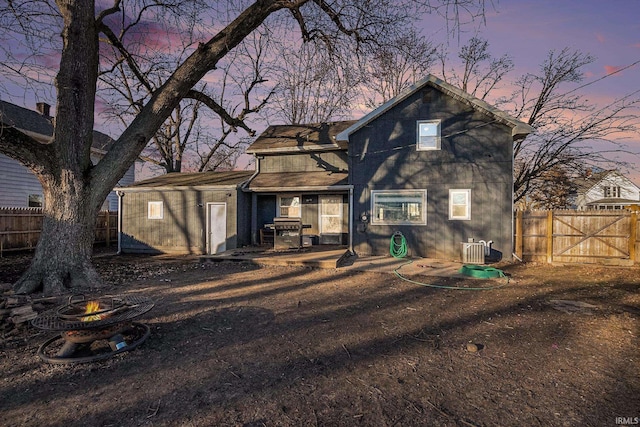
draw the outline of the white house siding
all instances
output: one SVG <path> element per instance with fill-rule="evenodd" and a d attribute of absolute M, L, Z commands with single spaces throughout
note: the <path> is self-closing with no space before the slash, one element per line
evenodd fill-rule
<path fill-rule="evenodd" d="M 30 194 L 34 194 L 43 195 L 42 188 L 36 177 L 25 167 L 15 160 L 0 154 L 0 207 L 28 207 L 28 198 Z M 114 190 L 108 196 L 105 202 L 104 208 L 113 211 L 117 211 L 118 207 L 118 198 Z M 127 186 L 133 183 L 135 179 L 135 170 L 133 165 L 125 174 L 118 184 L 118 186 Z M 98 157 L 92 154 L 92 160 L 94 163 L 98 161 Z"/>
<path fill-rule="evenodd" d="M 25 167 L 18 162 L 4 155 L 0 154 L 0 207 L 28 207 L 28 195 L 33 194 L 42 195 L 42 188 L 37 178 Z"/>
<path fill-rule="evenodd" d="M 604 199 L 609 200 L 606 204 L 610 205 L 612 200 L 619 199 L 621 206 L 629 204 L 629 201 L 636 201 L 640 202 L 640 188 L 631 181 L 622 175 L 616 172 L 611 172 L 606 175 L 584 193 L 577 196 L 576 201 L 577 209 L 585 209 L 589 203 L 595 202 Z M 620 187 L 620 195 L 616 197 L 605 197 L 605 187 Z"/>

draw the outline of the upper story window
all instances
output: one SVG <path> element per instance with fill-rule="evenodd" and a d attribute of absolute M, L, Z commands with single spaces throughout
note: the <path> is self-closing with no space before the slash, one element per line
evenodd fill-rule
<path fill-rule="evenodd" d="M 301 209 L 300 196 L 280 196 L 279 201 L 279 217 L 292 217 L 297 218 L 301 217 Z"/>
<path fill-rule="evenodd" d="M 149 201 L 148 204 L 148 219 L 163 219 L 163 202 L 161 201 Z"/>
<path fill-rule="evenodd" d="M 604 187 L 604 197 L 607 198 L 620 198 L 621 196 L 621 190 L 620 186 L 608 186 Z"/>
<path fill-rule="evenodd" d="M 441 144 L 441 131 L 440 133 L 441 124 L 441 120 L 422 120 L 417 122 L 417 140 L 416 144 L 417 150 L 440 150 Z"/>

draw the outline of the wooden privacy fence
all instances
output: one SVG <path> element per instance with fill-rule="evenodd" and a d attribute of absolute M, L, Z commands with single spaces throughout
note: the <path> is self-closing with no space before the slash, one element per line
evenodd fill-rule
<path fill-rule="evenodd" d="M 41 208 L 0 208 L 0 257 L 4 252 L 31 249 L 35 248 L 39 238 L 42 227 L 43 212 Z M 96 238 L 95 243 L 108 246 L 117 241 L 117 211 L 101 211 L 98 216 L 96 230 Z"/>
<path fill-rule="evenodd" d="M 588 211 L 561 210 L 557 211 L 517 211 L 515 217 L 515 255 L 524 261 L 542 262 L 583 263 L 603 263 L 617 265 L 632 265 L 640 262 L 638 228 L 638 212 L 627 210 L 592 210 Z"/>

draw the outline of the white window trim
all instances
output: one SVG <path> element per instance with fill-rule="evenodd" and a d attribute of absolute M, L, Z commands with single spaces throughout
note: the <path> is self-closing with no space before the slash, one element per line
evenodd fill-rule
<path fill-rule="evenodd" d="M 404 189 L 402 190 L 372 190 L 370 202 L 371 206 L 371 216 L 370 214 L 371 225 L 427 225 L 427 189 Z M 422 196 L 422 221 L 390 221 L 378 220 L 375 211 L 376 196 L 380 194 L 390 194 L 397 195 L 408 194 L 410 193 L 420 193 Z"/>
<path fill-rule="evenodd" d="M 148 204 L 148 219 L 154 220 L 163 219 L 164 208 L 163 203 L 162 201 L 149 201 Z M 159 206 L 160 214 L 158 215 L 152 215 L 152 206 Z"/>
<path fill-rule="evenodd" d="M 432 151 L 441 149 L 441 120 L 418 120 L 416 126 L 416 151 Z M 424 124 L 433 124 L 437 125 L 436 147 L 427 147 L 421 146 L 420 141 L 420 127 Z"/>
<path fill-rule="evenodd" d="M 43 208 L 44 206 L 44 198 L 42 194 L 38 193 L 32 193 L 27 195 L 27 206 L 30 207 Z M 30 204 L 30 200 L 32 196 L 39 197 L 40 201 L 40 206 L 31 206 Z"/>
<path fill-rule="evenodd" d="M 470 195 L 471 189 L 449 189 L 449 220 L 471 220 L 471 199 Z M 454 194 L 464 194 L 466 201 L 466 215 L 462 216 L 458 216 L 454 215 L 453 210 L 454 205 L 453 202 Z"/>
<path fill-rule="evenodd" d="M 281 199 L 284 197 L 298 197 L 299 201 L 299 213 L 301 213 L 297 216 L 293 216 L 287 215 L 288 218 L 301 218 L 302 212 L 302 196 L 299 194 L 284 194 L 282 195 L 278 195 L 277 200 L 277 216 L 282 218 L 281 209 L 282 204 Z"/>

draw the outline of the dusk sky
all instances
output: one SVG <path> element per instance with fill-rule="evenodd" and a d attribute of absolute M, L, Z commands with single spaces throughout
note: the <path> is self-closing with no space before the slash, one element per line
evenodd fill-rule
<path fill-rule="evenodd" d="M 515 78 L 527 72 L 537 72 L 540 64 L 551 49 L 573 48 L 596 57 L 595 62 L 585 67 L 585 78 L 582 84 L 594 81 L 616 70 L 640 61 L 640 0 L 613 0 L 606 2 L 599 0 L 501 0 L 494 2 L 495 8 L 489 7 L 486 16 L 486 25 L 467 26 L 461 37 L 460 44 L 472 36 L 474 28 L 478 28 L 479 35 L 489 41 L 491 52 L 497 57 L 507 52 L 514 59 L 515 69 L 510 77 Z M 587 99 L 602 105 L 635 91 L 637 100 L 640 94 L 640 62 L 637 65 L 585 87 L 581 92 L 587 95 Z M 640 135 L 636 134 L 625 140 L 630 150 L 638 154 L 632 159 L 637 166 L 631 173 L 635 183 L 640 185 Z M 424 21 L 424 28 L 431 28 L 430 18 Z M 459 43 L 454 39 L 452 51 Z M 565 87 L 568 91 L 579 85 Z M 636 109 L 636 114 L 640 114 L 640 110 Z"/>
<path fill-rule="evenodd" d="M 640 23 L 640 0 L 612 0 L 605 2 L 601 0 L 492 0 L 487 0 L 486 23 L 476 22 L 465 25 L 459 37 L 449 37 L 451 57 L 472 36 L 477 34 L 489 41 L 491 53 L 497 57 L 506 53 L 512 57 L 515 67 L 509 78 L 513 80 L 528 72 L 538 72 L 540 63 L 544 60 L 551 49 L 560 50 L 566 46 L 593 55 L 597 60 L 584 68 L 585 78 L 581 85 L 593 82 L 580 91 L 590 100 L 601 107 L 629 93 L 636 92 L 636 100 L 640 95 Z M 447 38 L 443 18 L 434 15 L 425 17 L 420 23 L 425 35 L 437 43 L 445 42 Z M 625 160 L 634 162 L 637 166 L 630 177 L 640 186 L 640 134 L 630 135 L 624 141 L 636 156 L 627 156 Z M 36 101 L 30 99 L 34 94 L 17 93 L 6 99 L 32 109 Z M 96 128 L 117 137 L 118 136 L 102 125 L 103 117 L 96 117 Z M 639 64 L 599 81 L 603 76 L 635 63 Z M 266 124 L 253 123 L 249 124 L 260 133 Z M 566 85 L 565 90 L 570 90 L 580 85 Z M 366 112 L 354 112 L 354 119 Z M 432 73 L 440 75 L 436 66 Z M 636 109 L 635 113 L 640 115 L 640 110 Z M 52 100 L 44 100 L 55 105 Z"/>

